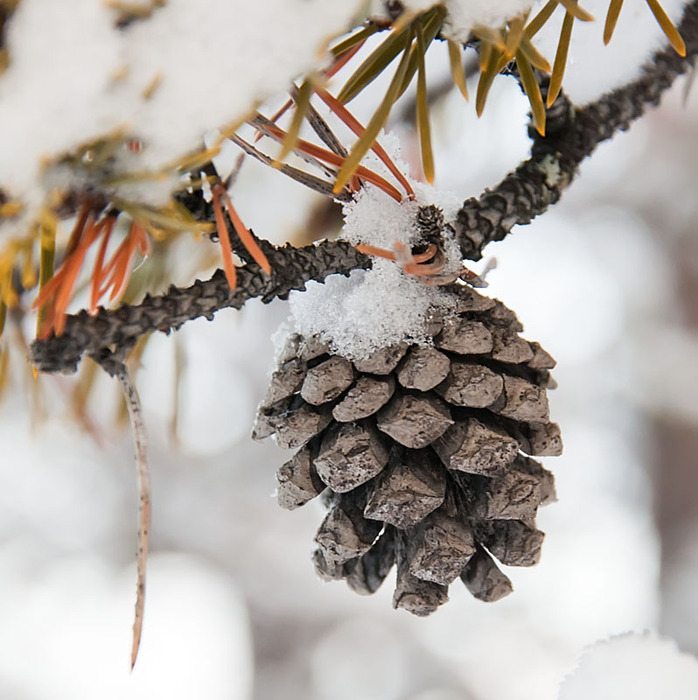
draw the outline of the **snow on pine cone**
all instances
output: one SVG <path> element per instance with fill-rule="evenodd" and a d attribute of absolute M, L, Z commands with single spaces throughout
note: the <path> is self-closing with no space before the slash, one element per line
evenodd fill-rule
<path fill-rule="evenodd" d="M 402 343 L 376 351 L 366 359 L 352 362 L 332 352 L 319 337 L 289 336 L 257 415 L 253 435 L 257 440 L 273 435 L 280 447 L 301 449 L 277 472 L 279 505 L 292 510 L 321 494 L 329 510 L 316 535 L 314 561 L 318 574 L 326 580 L 343 579 L 360 594 L 375 593 L 395 563 L 397 576 L 393 605 L 419 615 L 428 615 L 447 600 L 448 585 L 459 577 L 475 598 L 494 602 L 512 591 L 511 583 L 492 558 L 510 566 L 531 566 L 538 562 L 544 534 L 535 527 L 536 508 L 555 499 L 553 475 L 529 456 L 560 455 L 562 447 L 558 425 L 550 422 L 546 390 L 554 385 L 548 371 L 556 362 L 537 344 L 520 338 L 522 327 L 514 314 L 499 301 L 481 295 L 468 286 L 451 286 L 456 297 L 455 312 L 445 318 L 434 308 L 430 320 L 433 346 Z"/>

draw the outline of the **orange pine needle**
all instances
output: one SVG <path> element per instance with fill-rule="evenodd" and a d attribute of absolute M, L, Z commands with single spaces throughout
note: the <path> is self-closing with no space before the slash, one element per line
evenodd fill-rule
<path fill-rule="evenodd" d="M 365 44 L 365 39 L 358 44 L 349 49 L 335 59 L 331 66 L 321 74 L 328 79 L 333 76 L 347 64 L 351 59 L 361 48 Z M 293 104 L 293 100 L 289 98 L 277 111 L 270 119 L 271 122 L 275 123 L 290 109 Z M 255 136 L 254 143 L 257 143 L 263 137 L 264 133 L 260 129 Z"/>
<path fill-rule="evenodd" d="M 100 291 L 101 283 L 106 276 L 103 268 L 106 251 L 116 221 L 116 217 L 108 217 L 100 223 L 104 231 L 93 269 L 92 282 L 92 287 L 90 300 L 89 313 L 93 315 L 96 311 L 98 302 L 104 292 Z"/>
<path fill-rule="evenodd" d="M 323 74 L 325 77 L 329 78 L 333 76 L 350 61 L 363 46 L 366 40 L 365 39 L 338 56 L 332 64 Z"/>
<path fill-rule="evenodd" d="M 334 113 L 359 137 L 365 131 L 365 127 L 351 114 L 348 109 L 327 91 L 322 89 L 317 91 L 317 94 Z M 414 198 L 414 192 L 409 182 L 397 167 L 387 153 L 378 142 L 374 142 L 371 148 L 404 188 L 410 200 Z"/>
<path fill-rule="evenodd" d="M 397 258 L 394 252 L 382 248 L 369 245 L 360 244 L 356 246 L 356 250 L 363 254 L 376 257 L 387 259 L 395 262 Z"/>
<path fill-rule="evenodd" d="M 445 262 L 443 254 L 435 244 L 429 244 L 426 250 L 422 253 L 414 254 L 401 242 L 397 241 L 394 245 L 395 252 L 371 245 L 357 245 L 355 249 L 364 254 L 387 259 L 400 264 L 404 272 L 418 277 L 423 276 L 435 276 L 440 274 L 443 270 Z"/>
<path fill-rule="evenodd" d="M 137 248 L 145 256 L 149 248 L 144 229 L 142 225 L 134 221 L 132 222 L 127 236 L 117 252 L 118 261 L 115 266 L 113 276 L 109 286 L 112 286 L 112 291 L 110 295 L 110 302 L 122 295 L 126 288 L 130 280 L 132 272 L 132 267 L 131 263 Z"/>
<path fill-rule="evenodd" d="M 221 250 L 225 275 L 231 290 L 236 288 L 236 273 L 233 261 L 229 235 L 220 202 L 220 192 L 223 186 L 215 186 L 213 189 L 213 199 L 214 211 Z"/>
<path fill-rule="evenodd" d="M 271 267 L 266 256 L 257 243 L 249 230 L 244 224 L 236 211 L 228 194 L 221 185 L 219 188 L 219 196 L 223 198 L 225 207 L 232 223 L 243 244 L 255 261 L 264 271 L 267 275 L 271 275 Z"/>
<path fill-rule="evenodd" d="M 317 159 L 325 162 L 335 167 L 341 167 L 345 159 L 342 157 L 312 143 L 299 139 L 294 148 Z M 398 202 L 402 202 L 402 197 L 397 189 L 386 180 L 364 166 L 358 166 L 355 172 L 355 174 L 380 188 Z M 277 138 L 282 140 L 286 133 L 275 125 L 265 124 L 264 129 Z"/>
<path fill-rule="evenodd" d="M 83 205 L 69 240 L 68 251 L 62 264 L 43 288 L 32 305 L 33 309 L 39 307 L 50 301 L 44 324 L 39 334 L 43 339 L 47 336 L 53 327 L 57 336 L 61 334 L 65 326 L 65 314 L 72 294 L 73 288 L 88 249 L 96 239 L 99 232 L 87 207 Z"/>

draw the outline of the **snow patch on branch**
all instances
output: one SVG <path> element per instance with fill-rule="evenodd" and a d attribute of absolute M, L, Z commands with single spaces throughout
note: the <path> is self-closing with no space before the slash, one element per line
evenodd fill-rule
<path fill-rule="evenodd" d="M 428 286 L 402 271 L 399 265 L 389 260 L 374 258 L 372 269 L 353 271 L 349 278 L 337 275 L 330 276 L 322 283 L 309 282 L 305 292 L 293 292 L 290 296 L 293 329 L 305 336 L 317 334 L 330 343 L 333 351 L 353 360 L 365 358 L 377 349 L 401 342 L 428 344 L 430 337 L 428 325 L 429 311 L 435 307 L 447 310 L 453 303 L 452 298 L 437 286 Z M 446 221 L 450 221 L 458 206 L 458 200 L 451 196 L 438 193 L 431 187 L 415 185 L 416 201 L 404 200 L 398 203 L 379 189 L 369 185 L 358 194 L 357 198 L 345 206 L 345 224 L 340 237 L 356 245 L 365 244 L 393 251 L 396 242 L 402 243 L 409 248 L 420 240 L 416 220 L 420 205 L 435 203 L 443 208 Z M 454 242 L 446 240 L 447 269 L 459 268 L 461 261 L 458 247 Z"/>

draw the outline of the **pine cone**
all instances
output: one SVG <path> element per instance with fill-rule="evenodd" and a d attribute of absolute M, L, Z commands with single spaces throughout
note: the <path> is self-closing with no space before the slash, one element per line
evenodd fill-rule
<path fill-rule="evenodd" d="M 338 355 L 321 338 L 290 335 L 257 416 L 253 434 L 258 440 L 273 434 L 281 447 L 301 449 L 277 472 L 279 505 L 294 510 L 321 493 L 329 511 L 316 536 L 315 567 L 324 580 L 345 579 L 354 592 L 373 594 L 396 563 L 397 580 L 393 604 L 417 615 L 428 615 L 447 600 L 448 587 L 458 576 L 477 599 L 494 602 L 512 591 L 512 584 L 491 558 L 513 567 L 537 564 L 544 535 L 534 526 L 537 507 L 555 499 L 553 475 L 527 455 L 560 455 L 562 447 L 558 425 L 549 421 L 546 389 L 554 386 L 548 371 L 556 363 L 539 345 L 520 338 L 522 327 L 515 315 L 500 302 L 483 296 L 468 286 L 453 286 L 456 312 L 444 318 L 433 308 L 430 323 L 434 346 L 400 344 L 380 349 L 367 358 L 352 362 Z"/>

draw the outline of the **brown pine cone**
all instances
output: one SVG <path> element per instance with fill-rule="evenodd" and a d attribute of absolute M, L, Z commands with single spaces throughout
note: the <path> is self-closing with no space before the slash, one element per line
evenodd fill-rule
<path fill-rule="evenodd" d="M 556 363 L 539 345 L 520 338 L 522 327 L 514 314 L 498 301 L 483 296 L 470 287 L 454 285 L 449 292 L 457 296 L 456 311 L 444 318 L 433 309 L 433 346 L 399 343 L 352 362 L 332 352 L 319 337 L 289 336 L 256 419 L 253 435 L 258 440 L 273 434 L 281 447 L 301 449 L 277 473 L 279 505 L 293 510 L 322 493 L 329 511 L 316 536 L 315 567 L 323 579 L 346 579 L 352 590 L 365 595 L 376 591 L 395 563 L 398 569 L 393 605 L 427 616 L 448 599 L 448 586 L 459 577 L 476 598 L 492 602 L 510 593 L 513 586 L 492 558 L 512 567 L 537 564 L 544 535 L 534 526 L 538 507 L 555 499 L 553 475 L 527 455 L 560 455 L 562 446 L 558 425 L 549 422 L 547 389 L 555 386 L 548 372 Z"/>

